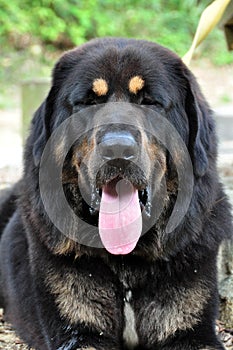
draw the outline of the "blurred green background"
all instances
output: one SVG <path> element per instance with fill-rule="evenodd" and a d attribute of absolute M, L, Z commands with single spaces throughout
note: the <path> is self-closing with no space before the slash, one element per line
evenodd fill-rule
<path fill-rule="evenodd" d="M 14 98 L 15 88 L 23 78 L 50 76 L 50 72 L 55 60 L 64 51 L 95 37 L 114 36 L 131 37 L 155 41 L 173 50 L 181 56 L 189 49 L 202 11 L 212 1 L 202 0 L 154 0 L 150 1 L 138 0 L 115 1 L 109 0 L 5 0 L 0 0 L 0 108 L 16 107 L 18 101 Z M 227 51 L 224 33 L 219 29 L 215 29 L 195 53 L 194 59 L 207 58 L 214 66 L 228 65 L 233 62 L 233 53 Z"/>

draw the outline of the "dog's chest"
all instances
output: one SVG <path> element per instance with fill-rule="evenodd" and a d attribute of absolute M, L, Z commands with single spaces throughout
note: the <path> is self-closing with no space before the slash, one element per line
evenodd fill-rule
<path fill-rule="evenodd" d="M 123 290 L 123 326 L 124 324 L 123 333 L 123 341 L 126 349 L 132 349 L 136 348 L 139 344 L 139 335 L 137 329 L 137 316 L 135 308 L 135 303 L 133 290 L 139 287 L 139 282 L 141 286 L 145 282 L 147 275 L 147 270 L 139 270 L 130 268 L 130 265 L 126 266 L 122 264 L 121 268 L 114 271 L 118 276 L 119 280 L 121 283 Z"/>

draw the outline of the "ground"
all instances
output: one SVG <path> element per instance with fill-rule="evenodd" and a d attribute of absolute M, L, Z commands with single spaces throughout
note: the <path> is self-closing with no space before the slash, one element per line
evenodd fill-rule
<path fill-rule="evenodd" d="M 31 349 L 27 346 L 23 344 L 22 340 L 16 335 L 12 328 L 10 324 L 4 322 L 3 317 L 3 311 L 4 310 L 0 309 L 0 349 L 5 350 L 34 350 L 32 349 Z M 217 322 L 216 326 L 216 330 L 224 344 L 226 348 L 226 350 L 233 350 L 233 330 L 227 329 L 224 326 L 224 325 L 219 322 Z"/>
<path fill-rule="evenodd" d="M 5 350 L 28 350 L 28 347 L 25 345 L 23 343 L 19 337 L 18 338 L 12 329 L 12 328 L 10 325 L 3 321 L 3 311 L 4 310 L 0 309 L 0 349 Z"/>
<path fill-rule="evenodd" d="M 20 111 L 18 105 L 18 109 L 0 111 L 0 189 L 9 185 L 14 182 L 19 178 L 22 171 L 22 165 L 21 161 L 22 153 L 22 142 L 20 136 Z M 230 112 L 233 117 L 233 66 L 225 66 L 217 69 L 211 65 L 208 61 L 203 61 L 198 63 L 193 64 L 191 68 L 197 77 L 198 81 L 201 85 L 204 93 L 213 108 L 221 110 L 224 115 L 226 110 Z M 224 165 L 221 163 L 220 169 L 221 175 L 227 187 L 227 190 L 233 203 L 233 160 L 231 151 L 232 147 L 231 141 L 233 141 L 233 131 L 232 136 L 230 141 L 220 142 L 220 158 L 222 157 Z M 28 350 L 28 348 L 16 335 L 9 324 L 5 323 L 3 319 L 3 310 L 0 308 L 0 349 L 5 350 Z M 233 330 L 225 328 L 219 321 L 215 327 L 225 345 L 227 350 L 233 350 Z M 19 93 L 14 99 L 19 100 Z M 7 144 L 7 152 L 5 151 Z M 231 130 L 233 130 L 232 124 Z"/>

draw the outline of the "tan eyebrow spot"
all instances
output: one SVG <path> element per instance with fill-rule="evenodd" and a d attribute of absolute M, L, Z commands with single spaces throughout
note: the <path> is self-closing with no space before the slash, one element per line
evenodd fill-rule
<path fill-rule="evenodd" d="M 128 87 L 129 87 L 129 91 L 134 94 L 137 94 L 144 86 L 145 85 L 145 81 L 139 76 L 135 76 L 130 79 Z"/>
<path fill-rule="evenodd" d="M 108 85 L 107 81 L 101 78 L 98 78 L 93 81 L 92 89 L 94 93 L 98 96 L 103 96 L 107 94 L 108 90 Z"/>

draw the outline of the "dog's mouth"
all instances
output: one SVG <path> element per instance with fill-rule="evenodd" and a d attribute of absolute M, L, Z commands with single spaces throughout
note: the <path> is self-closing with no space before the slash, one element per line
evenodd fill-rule
<path fill-rule="evenodd" d="M 64 189 L 69 203 L 74 211 L 79 217 L 90 225 L 98 226 L 99 237 L 105 249 L 112 254 L 119 255 L 128 254 L 134 250 L 142 234 L 143 228 L 147 224 L 151 217 L 152 205 L 152 189 L 143 170 L 135 164 L 128 161 L 118 160 L 105 163 L 97 172 L 95 178 L 91 178 L 86 170 L 88 168 L 83 166 L 83 171 L 78 184 L 74 183 L 64 183 Z"/>
<path fill-rule="evenodd" d="M 106 184 L 100 187 L 93 186 L 91 197 L 91 205 L 89 209 L 90 214 L 94 216 L 98 215 L 100 207 L 100 200 L 102 197 L 103 189 L 107 189 L 114 192 L 117 183 L 124 180 L 126 182 L 131 183 L 131 181 L 119 175 L 108 181 L 106 181 Z M 149 186 L 146 186 L 140 190 L 139 190 L 137 186 L 136 186 L 132 185 L 138 192 L 138 198 L 141 210 L 141 211 L 145 211 L 148 216 L 150 215 L 150 203 L 151 191 Z"/>
<path fill-rule="evenodd" d="M 148 187 L 138 189 L 137 185 L 133 184 L 130 180 L 122 176 L 118 175 L 108 180 L 100 187 L 94 187 L 91 198 L 92 202 L 89 210 L 91 215 L 98 215 L 98 223 L 99 233 L 102 243 L 106 250 L 112 254 L 128 254 L 134 249 L 142 233 L 142 214 L 150 215 L 151 204 L 150 203 L 150 191 Z"/>

